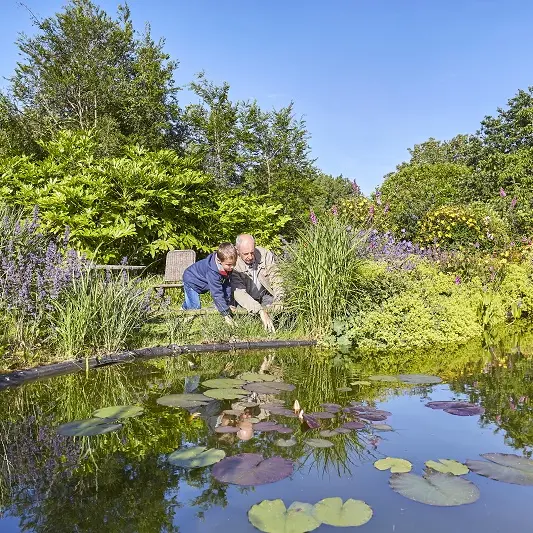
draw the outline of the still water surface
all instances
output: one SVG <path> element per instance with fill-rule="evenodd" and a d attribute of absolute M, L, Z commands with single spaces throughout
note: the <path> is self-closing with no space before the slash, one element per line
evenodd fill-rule
<path fill-rule="evenodd" d="M 257 531 L 246 519 L 249 508 L 265 499 L 281 498 L 287 506 L 294 501 L 313 503 L 332 496 L 365 500 L 372 508 L 375 516 L 366 524 L 356 529 L 361 532 L 431 533 L 468 532 L 532 532 L 533 487 L 506 484 L 470 473 L 465 477 L 477 485 L 482 495 L 475 504 L 444 508 L 415 503 L 392 491 L 388 485 L 389 473 L 374 469 L 374 460 L 388 456 L 411 460 L 414 473 L 423 474 L 425 460 L 449 458 L 463 462 L 488 452 L 504 452 L 530 456 L 533 444 L 533 356 L 533 342 L 509 336 L 487 349 L 477 346 L 427 353 L 363 357 L 355 354 L 334 365 L 330 357 L 315 350 L 287 350 L 151 360 L 97 370 L 88 374 L 62 376 L 0 393 L 0 529 L 2 533 L 34 532 L 199 533 L 221 531 L 240 533 Z M 240 441 L 235 434 L 214 433 L 218 413 L 231 407 L 232 401 L 214 401 L 194 419 L 187 410 L 158 406 L 156 399 L 167 394 L 205 390 L 197 383 L 216 376 L 233 377 L 242 372 L 261 370 L 297 387 L 294 391 L 278 395 L 290 408 L 296 398 L 306 412 L 320 411 L 320 402 L 346 404 L 358 400 L 393 413 L 387 421 L 395 431 L 379 433 L 366 430 L 331 437 L 334 447 L 316 450 L 304 445 L 307 438 L 318 437 L 318 430 L 306 430 L 298 419 L 273 417 L 294 429 L 298 444 L 291 448 L 279 448 L 272 443 L 282 435 L 256 432 L 251 440 Z M 168 464 L 164 458 L 174 450 L 191 444 L 224 449 L 228 456 L 245 452 L 261 453 L 266 457 L 278 455 L 295 461 L 294 475 L 278 482 L 249 488 L 220 483 L 211 476 L 211 468 L 183 470 Z M 99 407 L 138 404 L 146 409 L 140 418 L 128 419 L 118 433 L 82 438 L 60 437 L 54 429 L 60 424 L 89 416 Z M 351 382 L 376 374 L 415 373 L 436 374 L 445 380 L 441 385 L 414 386 L 379 383 L 351 386 Z M 424 407 L 429 400 L 465 399 L 482 405 L 486 412 L 482 416 L 460 417 Z M 322 525 L 316 531 L 323 533 L 348 530 Z M 322 430 L 335 423 L 323 420 Z M 340 392 L 339 387 L 352 387 L 352 391 Z"/>

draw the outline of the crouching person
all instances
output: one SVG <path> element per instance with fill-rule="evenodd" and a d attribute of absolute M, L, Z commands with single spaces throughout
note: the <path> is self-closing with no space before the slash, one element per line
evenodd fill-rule
<path fill-rule="evenodd" d="M 183 274 L 183 281 L 185 300 L 182 310 L 201 309 L 200 295 L 209 291 L 217 309 L 229 325 L 233 325 L 231 306 L 232 301 L 231 276 L 237 260 L 237 253 L 235 247 L 230 243 L 222 243 L 214 253 L 188 267 Z"/>
<path fill-rule="evenodd" d="M 231 281 L 234 294 L 234 301 L 251 313 L 258 313 L 266 330 L 270 332 L 275 332 L 273 323 L 265 307 L 281 302 L 282 295 L 281 282 L 273 253 L 267 249 L 255 246 L 255 240 L 251 235 L 244 234 L 237 236 L 236 245 L 238 257 L 237 263 L 233 272 Z"/>

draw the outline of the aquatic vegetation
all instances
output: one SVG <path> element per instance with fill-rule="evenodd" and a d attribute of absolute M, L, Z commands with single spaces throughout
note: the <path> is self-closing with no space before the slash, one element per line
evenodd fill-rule
<path fill-rule="evenodd" d="M 118 420 L 127 418 L 141 416 L 144 412 L 144 408 L 137 406 L 113 406 L 99 409 L 93 413 L 93 417 Z"/>
<path fill-rule="evenodd" d="M 476 416 L 484 413 L 484 408 L 477 405 L 462 401 L 434 401 L 426 404 L 426 407 L 436 410 L 442 410 L 447 413 L 458 416 Z"/>
<path fill-rule="evenodd" d="M 223 389 L 229 389 L 238 387 L 247 383 L 247 381 L 243 379 L 229 378 L 218 378 L 216 379 L 208 380 L 200 383 L 202 386 L 208 389 L 218 388 Z"/>
<path fill-rule="evenodd" d="M 433 376 L 418 374 L 400 374 L 396 376 L 378 375 L 370 376 L 368 380 L 375 381 L 381 381 L 395 383 L 402 383 L 416 385 L 427 385 L 438 384 L 442 382 L 441 378 L 437 376 Z"/>
<path fill-rule="evenodd" d="M 161 405 L 172 407 L 190 408 L 194 408 L 199 407 L 205 405 L 211 401 L 211 398 L 207 397 L 202 394 L 170 394 L 157 399 L 156 402 Z"/>
<path fill-rule="evenodd" d="M 454 460 L 446 459 L 440 459 L 437 461 L 429 460 L 425 462 L 425 465 L 433 470 L 443 473 L 451 474 L 459 476 L 467 474 L 469 472 L 469 468 L 465 465 Z"/>
<path fill-rule="evenodd" d="M 533 485 L 533 460 L 513 454 L 495 453 L 487 453 L 480 456 L 488 461 L 470 460 L 466 460 L 466 465 L 471 471 L 488 478 L 508 483 L 523 485 Z"/>
<path fill-rule="evenodd" d="M 305 444 L 311 447 L 316 448 L 329 448 L 335 445 L 334 444 L 334 443 L 330 441 L 325 439 L 315 438 L 310 438 L 305 441 Z"/>
<path fill-rule="evenodd" d="M 212 474 L 214 478 L 221 482 L 226 483 L 247 486 L 252 486 L 277 482 L 291 475 L 293 472 L 294 465 L 292 461 L 276 456 L 265 459 L 261 454 L 251 453 L 244 453 L 225 458 L 213 467 Z"/>
<path fill-rule="evenodd" d="M 380 470 L 389 470 L 393 473 L 405 473 L 410 472 L 412 468 L 412 464 L 410 461 L 400 458 L 386 457 L 386 458 L 378 460 L 374 463 L 374 467 Z"/>
<path fill-rule="evenodd" d="M 206 467 L 214 464 L 223 459 L 226 455 L 224 451 L 219 449 L 209 449 L 199 446 L 182 449 L 178 449 L 167 457 L 168 462 L 176 466 L 189 469 Z"/>
<path fill-rule="evenodd" d="M 362 500 L 347 499 L 344 503 L 341 498 L 335 497 L 321 500 L 314 505 L 314 516 L 324 524 L 340 527 L 362 526 L 372 518 L 373 514 L 372 508 Z"/>
<path fill-rule="evenodd" d="M 258 504 L 252 506 L 248 512 L 248 517 L 251 523 L 259 530 L 266 533 L 303 533 L 313 531 L 319 527 L 321 523 L 314 515 L 314 510 L 313 505 L 299 502 L 293 502 L 287 510 L 281 498 L 277 500 L 264 500 Z"/>
<path fill-rule="evenodd" d="M 203 395 L 210 398 L 223 400 L 228 399 L 238 399 L 243 397 L 247 395 L 247 392 L 242 389 L 232 388 L 224 389 L 226 388 L 217 388 L 204 391 Z"/>
<path fill-rule="evenodd" d="M 264 394 L 278 394 L 283 391 L 291 391 L 295 389 L 295 386 L 291 384 L 275 381 L 270 381 L 266 382 L 253 382 L 245 384 L 242 388 L 247 391 L 259 393 Z"/>
<path fill-rule="evenodd" d="M 90 419 L 74 421 L 60 425 L 57 429 L 57 432 L 61 435 L 77 437 L 82 437 L 99 435 L 122 429 L 122 424 L 116 423 L 114 419 L 94 418 Z"/>
<path fill-rule="evenodd" d="M 422 503 L 435 506 L 455 506 L 473 503 L 479 499 L 480 495 L 479 489 L 471 482 L 463 478 L 437 472 L 426 473 L 423 477 L 409 473 L 400 473 L 392 474 L 389 484 L 392 489 L 407 498 Z"/>
<path fill-rule="evenodd" d="M 273 443 L 277 446 L 284 447 L 291 447 L 297 444 L 297 441 L 293 438 L 292 437 L 288 439 L 278 439 Z"/>

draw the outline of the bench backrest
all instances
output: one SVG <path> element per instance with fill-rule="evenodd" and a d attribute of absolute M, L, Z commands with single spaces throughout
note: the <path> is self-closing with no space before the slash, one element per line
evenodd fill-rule
<path fill-rule="evenodd" d="M 195 262 L 196 258 L 196 253 L 192 250 L 172 250 L 167 253 L 166 260 L 164 278 L 164 282 L 178 282 L 182 281 L 184 270 Z"/>

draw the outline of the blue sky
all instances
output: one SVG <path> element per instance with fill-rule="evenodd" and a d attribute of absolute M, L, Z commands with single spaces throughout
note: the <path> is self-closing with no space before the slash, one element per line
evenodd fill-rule
<path fill-rule="evenodd" d="M 367 194 L 381 182 L 384 175 L 408 157 L 407 148 L 432 136 L 441 139 L 475 131 L 484 115 L 492 114 L 520 89 L 533 85 L 532 59 L 533 55 L 533 2 L 527 0 L 278 0 L 129 0 L 133 21 L 138 30 L 150 21 L 153 37 L 166 37 L 166 52 L 181 62 L 175 78 L 179 86 L 188 83 L 198 71 L 205 70 L 208 77 L 216 82 L 229 81 L 233 99 L 257 99 L 263 108 L 280 107 L 294 100 L 297 114 L 304 116 L 312 136 L 311 145 L 319 167 L 325 172 L 356 179 Z M 18 57 L 14 42 L 19 31 L 33 32 L 28 12 L 14 0 L 0 0 L 2 16 L 0 23 L 0 76 L 11 75 Z M 38 15 L 49 16 L 62 8 L 64 0 L 23 0 Z M 96 0 L 105 10 L 114 15 L 118 0 Z M 180 101 L 187 104 L 188 98 L 184 92 Z"/>

